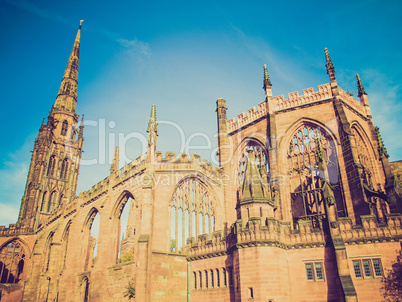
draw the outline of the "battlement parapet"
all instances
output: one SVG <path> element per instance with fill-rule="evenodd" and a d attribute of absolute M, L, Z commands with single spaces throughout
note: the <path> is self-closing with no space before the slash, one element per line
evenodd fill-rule
<path fill-rule="evenodd" d="M 366 116 L 366 110 L 361 102 L 357 100 L 353 97 L 347 92 L 346 92 L 339 87 L 338 88 L 339 92 L 339 96 L 340 96 L 343 102 L 344 102 L 351 107 L 351 108 L 364 116 Z"/>
<path fill-rule="evenodd" d="M 21 227 L 17 225 L 19 224 L 10 224 L 9 227 L 4 226 L 0 226 L 0 235 L 3 236 L 13 236 L 27 234 L 33 233 L 33 229 L 32 229 L 28 227 Z"/>
<path fill-rule="evenodd" d="M 330 84 L 326 84 L 318 86 L 318 92 L 314 92 L 313 88 L 303 89 L 303 95 L 300 96 L 298 92 L 293 92 L 288 94 L 288 99 L 285 99 L 283 95 L 274 97 L 270 102 L 272 104 L 274 111 L 279 111 L 296 107 L 301 106 L 307 104 L 316 102 L 331 98 L 332 96 L 332 92 Z"/>
<path fill-rule="evenodd" d="M 318 92 L 314 92 L 313 88 L 308 88 L 303 90 L 303 95 L 299 95 L 299 92 L 292 92 L 288 94 L 288 99 L 285 99 L 283 95 L 277 96 L 269 100 L 268 106 L 274 110 L 272 111 L 280 111 L 324 100 L 331 98 L 333 96 L 330 84 L 324 84 L 319 86 L 318 87 Z M 231 119 L 227 121 L 227 125 L 228 133 L 231 133 L 241 128 L 254 122 L 262 117 L 267 116 L 267 103 L 268 102 L 264 101 L 257 105 L 257 109 L 254 107 L 248 109 L 246 113 L 244 112 Z"/>
<path fill-rule="evenodd" d="M 262 101 L 264 102 L 259 103 L 256 110 L 255 106 L 249 109 L 248 109 L 246 113 L 242 113 L 238 115 L 237 114 L 237 119 L 233 118 L 227 121 L 227 125 L 228 133 L 230 133 L 243 127 L 244 126 L 249 124 L 259 119 L 267 114 L 267 108 L 266 101 Z"/>
<path fill-rule="evenodd" d="M 386 215 L 386 222 L 378 223 L 376 216 L 371 215 L 367 215 L 361 216 L 362 225 L 355 226 L 350 218 L 340 218 L 338 221 L 341 234 L 346 243 L 351 243 L 370 241 L 379 241 L 388 240 L 394 238 L 402 238 L 402 216 L 398 214 L 390 214 Z"/>

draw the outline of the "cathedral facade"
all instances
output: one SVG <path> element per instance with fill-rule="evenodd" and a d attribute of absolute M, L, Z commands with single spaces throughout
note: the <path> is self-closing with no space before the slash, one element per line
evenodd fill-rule
<path fill-rule="evenodd" d="M 119 148 L 115 153 L 109 176 L 84 192 L 76 193 L 84 136 L 84 118 L 76 114 L 80 36 L 80 26 L 55 103 L 40 128 L 34 147 L 25 190 L 17 223 L 0 229 L 0 301 L 271 301 L 381 301 L 381 281 L 401 248 L 402 232 L 402 192 L 401 180 L 402 161 L 390 163 L 378 129 L 374 126 L 367 95 L 357 74 L 358 100 L 337 85 L 334 66 L 326 48 L 325 55 L 329 83 L 319 86 L 317 91 L 311 88 L 284 96 L 274 96 L 266 65 L 264 69 L 263 88 L 266 96 L 263 102 L 232 119 L 226 118 L 226 100 L 218 98 L 216 109 L 218 124 L 218 149 L 219 166 L 215 167 L 195 154 L 157 153 L 158 128 L 155 105 L 151 110 L 148 132 L 147 152 L 119 170 Z M 100 220 L 98 240 L 91 236 L 95 218 Z M 129 212 L 126 229 L 121 228 L 122 213 L 125 209 Z"/>

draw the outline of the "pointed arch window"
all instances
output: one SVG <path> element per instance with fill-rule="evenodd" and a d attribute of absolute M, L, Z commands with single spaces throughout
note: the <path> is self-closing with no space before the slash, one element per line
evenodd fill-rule
<path fill-rule="evenodd" d="M 43 267 L 45 272 L 49 270 L 49 268 L 51 256 L 53 240 L 54 232 L 50 233 L 46 242 L 44 250 L 44 260 L 43 258 L 44 263 Z"/>
<path fill-rule="evenodd" d="M 117 240 L 118 244 L 117 263 L 133 261 L 134 257 L 134 250 L 135 238 L 134 227 L 135 205 L 134 200 L 131 195 L 126 195 L 123 199 L 121 208 L 118 215 L 119 222 Z"/>
<path fill-rule="evenodd" d="M 67 134 L 68 126 L 68 124 L 67 120 L 64 120 L 62 126 L 61 131 L 61 135 L 66 136 Z"/>
<path fill-rule="evenodd" d="M 207 233 L 210 234 L 215 231 L 215 221 L 214 198 L 208 191 L 206 186 L 196 178 L 188 178 L 180 183 L 176 189 L 173 195 L 170 206 L 171 212 L 171 251 L 181 251 L 186 244 L 187 239 L 192 237 L 196 238 L 200 235 Z"/>
<path fill-rule="evenodd" d="M 67 178 L 68 173 L 69 163 L 67 158 L 65 158 L 62 163 L 60 175 L 60 179 L 66 180 Z"/>
<path fill-rule="evenodd" d="M 87 244 L 87 250 L 85 259 L 84 270 L 87 270 L 94 265 L 96 259 L 98 246 L 98 242 L 100 227 L 100 215 L 97 209 L 93 208 L 90 213 L 85 223 L 86 227 L 85 228 Z"/>
<path fill-rule="evenodd" d="M 48 213 L 54 212 L 53 211 L 55 208 L 56 196 L 56 191 L 53 191 L 50 196 L 49 199 L 47 210 Z"/>
<path fill-rule="evenodd" d="M 56 158 L 54 155 L 50 157 L 48 167 L 47 176 L 53 177 L 54 175 L 55 168 L 56 162 Z"/>
<path fill-rule="evenodd" d="M 46 209 L 47 211 L 47 192 L 46 190 L 43 194 L 42 199 L 41 208 L 41 212 L 45 211 Z"/>
<path fill-rule="evenodd" d="M 62 239 L 62 248 L 63 258 L 62 271 L 63 271 L 66 265 L 67 253 L 68 247 L 68 243 L 69 235 L 70 231 L 71 221 L 70 221 L 67 226 L 64 232 Z"/>
<path fill-rule="evenodd" d="M 339 216 L 345 216 L 346 207 L 343 200 L 340 183 L 338 162 L 335 142 L 325 130 L 316 125 L 310 124 L 302 124 L 294 133 L 289 144 L 288 153 L 287 157 L 290 179 L 291 200 L 294 226 L 297 227 L 298 220 L 311 220 L 313 227 L 320 228 L 320 221 L 325 215 L 325 207 L 323 203 L 323 187 L 326 180 L 328 181 L 333 192 L 336 206 Z M 323 158 L 325 167 L 320 166 L 320 158 Z"/>
<path fill-rule="evenodd" d="M 0 283 L 18 283 L 21 279 L 23 272 L 25 264 L 26 254 L 24 250 L 23 246 L 18 240 L 13 240 L 2 248 L 0 252 Z"/>

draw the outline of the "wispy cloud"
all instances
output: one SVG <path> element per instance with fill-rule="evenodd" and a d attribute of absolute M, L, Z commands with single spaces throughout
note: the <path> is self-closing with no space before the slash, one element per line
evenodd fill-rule
<path fill-rule="evenodd" d="M 128 50 L 130 52 L 136 54 L 145 55 L 149 55 L 151 54 L 149 44 L 145 42 L 137 40 L 137 39 L 130 40 L 124 39 L 118 39 L 117 42 L 122 46 Z"/>

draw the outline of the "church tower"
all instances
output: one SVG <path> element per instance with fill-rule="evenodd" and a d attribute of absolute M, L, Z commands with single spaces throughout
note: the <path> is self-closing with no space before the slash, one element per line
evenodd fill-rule
<path fill-rule="evenodd" d="M 44 119 L 35 142 L 25 190 L 22 199 L 18 222 L 23 227 L 36 229 L 40 227 L 43 220 L 47 219 L 62 203 L 68 202 L 75 196 L 83 144 L 83 115 L 79 128 L 78 123 L 79 116 L 76 114 L 78 75 L 81 25 L 81 21 L 56 100 L 49 113 L 46 125 Z"/>

